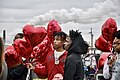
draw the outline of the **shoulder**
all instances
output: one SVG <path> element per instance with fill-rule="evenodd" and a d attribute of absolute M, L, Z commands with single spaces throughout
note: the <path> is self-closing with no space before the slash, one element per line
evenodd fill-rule
<path fill-rule="evenodd" d="M 71 59 L 76 59 L 80 56 L 77 54 L 71 53 L 73 54 L 68 55 L 68 57 L 66 58 Z"/>
<path fill-rule="evenodd" d="M 66 57 L 68 53 L 66 50 L 62 55 L 62 56 L 66 58 Z"/>
<path fill-rule="evenodd" d="M 71 55 L 67 56 L 66 61 L 71 61 L 69 62 L 77 63 L 78 62 L 80 58 L 78 54 L 69 54 Z"/>
<path fill-rule="evenodd" d="M 54 50 L 50 50 L 52 51 L 49 51 L 47 55 L 50 55 L 54 53 Z"/>
<path fill-rule="evenodd" d="M 46 57 L 47 59 L 54 56 L 54 50 L 48 52 Z"/>

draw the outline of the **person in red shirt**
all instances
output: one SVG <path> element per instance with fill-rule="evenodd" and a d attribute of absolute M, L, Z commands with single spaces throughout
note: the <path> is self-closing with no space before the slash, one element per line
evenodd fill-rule
<path fill-rule="evenodd" d="M 39 75 L 37 75 L 42 77 L 42 74 L 40 73 L 44 73 L 41 71 L 45 71 L 43 72 L 46 73 L 47 76 L 45 77 L 49 79 L 47 80 L 59 80 L 63 79 L 64 71 L 64 65 L 67 54 L 67 52 L 63 47 L 65 41 L 67 36 L 66 33 L 62 32 L 57 32 L 54 36 L 54 45 L 53 46 L 54 50 L 49 51 L 46 57 L 45 64 L 44 62 L 44 67 L 40 66 L 39 67 L 35 65 L 33 66 L 30 62 L 27 66 L 28 68 L 34 70 L 35 73 L 39 73 Z"/>

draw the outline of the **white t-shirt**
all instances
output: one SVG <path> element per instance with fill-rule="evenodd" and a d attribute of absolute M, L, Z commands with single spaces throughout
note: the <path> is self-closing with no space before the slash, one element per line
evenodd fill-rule
<path fill-rule="evenodd" d="M 65 51 L 65 50 L 61 52 L 59 52 L 55 50 L 54 53 L 55 60 L 55 64 L 59 64 L 59 58 Z"/>

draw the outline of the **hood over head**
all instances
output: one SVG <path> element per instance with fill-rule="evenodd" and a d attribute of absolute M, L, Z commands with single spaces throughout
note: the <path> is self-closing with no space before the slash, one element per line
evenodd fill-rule
<path fill-rule="evenodd" d="M 75 30 L 71 30 L 69 33 L 69 35 L 72 41 L 71 45 L 68 51 L 70 51 L 81 54 L 86 54 L 88 50 L 89 45 L 86 43 L 86 40 L 85 42 L 82 36 L 80 31 L 79 33 L 78 30 L 74 31 Z"/>

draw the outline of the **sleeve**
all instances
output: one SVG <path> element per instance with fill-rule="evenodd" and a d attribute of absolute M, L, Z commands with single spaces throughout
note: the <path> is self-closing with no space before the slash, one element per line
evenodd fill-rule
<path fill-rule="evenodd" d="M 108 60 L 107 58 L 104 64 L 103 71 L 103 76 L 105 79 L 109 79 L 110 77 L 109 69 L 109 65 L 107 64 Z"/>
<path fill-rule="evenodd" d="M 113 66 L 112 76 L 111 80 L 120 80 L 120 61 L 119 56 Z"/>
<path fill-rule="evenodd" d="M 64 76 L 63 80 L 73 80 L 73 78 L 76 72 L 76 64 L 71 60 L 66 60 L 64 71 Z"/>
<path fill-rule="evenodd" d="M 36 73 L 38 77 L 44 79 L 48 77 L 47 69 L 45 65 L 46 64 L 42 64 L 40 63 L 36 65 L 35 68 L 34 72 Z"/>

